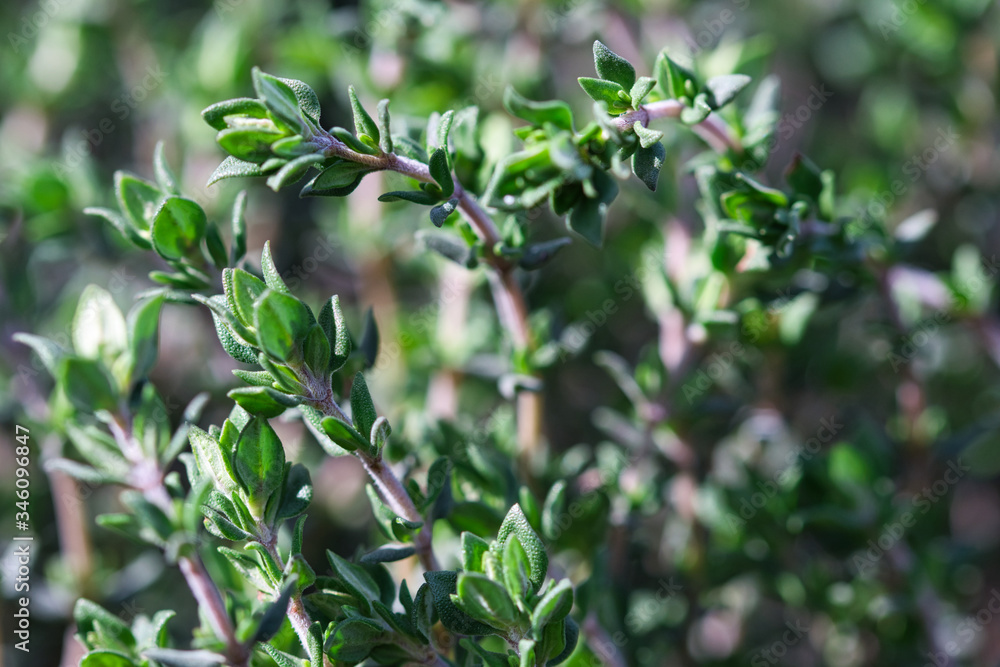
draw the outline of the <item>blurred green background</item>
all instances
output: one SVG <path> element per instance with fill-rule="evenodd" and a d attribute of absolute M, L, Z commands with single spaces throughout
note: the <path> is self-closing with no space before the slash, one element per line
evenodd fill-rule
<path fill-rule="evenodd" d="M 194 602 L 161 557 L 92 525 L 115 495 L 42 473 L 41 459 L 71 450 L 57 430 L 49 429 L 48 378 L 26 348 L 10 340 L 16 330 L 66 338 L 78 294 L 90 282 L 109 290 L 122 308 L 147 287 L 150 255 L 133 251 L 114 229 L 81 209 L 112 202 L 112 173 L 119 168 L 150 177 L 153 147 L 161 139 L 185 190 L 216 219 L 224 219 L 242 182 L 203 186 L 222 156 L 199 112 L 214 101 L 251 94 L 250 67 L 308 82 L 321 96 L 326 126 L 349 122 L 345 88 L 353 83 L 366 103 L 390 97 L 395 119 L 476 104 L 488 115 L 484 133 L 501 151 L 514 144 L 500 99 L 507 83 L 533 99 L 562 98 L 581 110 L 590 106 L 574 78 L 592 73 L 591 44 L 597 37 L 648 72 L 659 49 L 693 57 L 704 72 L 776 73 L 783 84 L 776 144 L 764 173 L 775 183 L 797 150 L 836 173 L 847 216 L 866 209 L 897 239 L 915 238 L 886 263 L 902 321 L 891 321 L 875 284 L 855 285 L 851 276 L 797 276 L 834 283 L 818 303 L 782 302 L 780 283 L 735 284 L 748 321 L 762 322 L 760 336 L 687 329 L 679 335 L 692 342 L 685 363 L 672 366 L 664 346 L 679 326 L 670 307 L 671 263 L 683 263 L 685 237 L 701 235 L 694 178 L 684 166 L 698 148 L 686 132 L 663 123 L 669 155 L 655 194 L 633 179 L 613 206 L 605 249 L 598 251 L 577 240 L 528 283 L 537 325 L 564 341 L 565 360 L 546 371 L 546 432 L 552 459 L 546 485 L 562 474 L 592 519 L 554 540 L 558 565 L 581 584 L 589 645 L 579 649 L 575 664 L 696 665 L 997 665 L 1000 656 L 1000 438 L 1000 323 L 997 319 L 996 264 L 970 292 L 959 290 L 1000 247 L 1000 162 L 997 114 L 1000 7 L 984 0 L 869 2 L 850 0 L 679 2 L 325 2 L 45 0 L 2 3 L 0 17 L 0 420 L 0 546 L 10 558 L 14 424 L 30 426 L 35 456 L 31 513 L 37 535 L 32 594 L 35 647 L 28 661 L 11 648 L 9 569 L 1 585 L 3 662 L 12 665 L 76 665 L 68 618 L 75 599 L 83 594 L 124 615 L 172 607 L 183 611 L 171 627 L 186 638 Z M 425 213 L 374 201 L 395 177 L 369 178 L 346 200 L 305 200 L 255 184 L 250 188 L 250 258 L 268 241 L 296 293 L 314 302 L 340 293 L 355 331 L 371 305 L 382 331 L 382 353 L 371 382 L 394 423 L 415 419 L 460 375 L 456 439 L 505 435 L 488 417 L 509 409 L 496 392 L 492 358 L 500 336 L 483 276 L 444 265 L 414 242 Z M 175 419 L 198 391 L 213 393 L 208 424 L 225 418 L 233 364 L 217 343 L 207 310 L 173 306 L 164 315 L 155 381 Z M 318 493 L 307 529 L 319 562 L 326 547 L 350 554 L 373 535 L 362 472 L 353 460 L 326 459 L 298 422 L 276 424 L 294 458 L 312 463 Z M 620 355 L 649 405 L 624 393 L 594 357 L 601 350 Z M 564 234 L 561 223 L 542 213 L 530 225 L 539 239 Z M 908 509 L 917 517 L 900 538 L 893 527 Z M 727 362 L 733 340 L 749 350 Z M 970 469 L 946 476 L 957 460 Z"/>

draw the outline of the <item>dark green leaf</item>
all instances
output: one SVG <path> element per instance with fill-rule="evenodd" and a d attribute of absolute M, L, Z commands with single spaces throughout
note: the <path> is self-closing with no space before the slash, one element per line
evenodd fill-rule
<path fill-rule="evenodd" d="M 370 442 L 352 426 L 332 416 L 328 416 L 322 419 L 322 429 L 330 439 L 345 450 L 352 451 L 359 449 L 363 451 L 369 452 L 371 448 Z"/>
<path fill-rule="evenodd" d="M 451 596 L 457 592 L 458 573 L 454 571 L 433 571 L 424 573 L 424 577 L 429 587 L 429 592 L 436 612 L 444 626 L 453 632 L 465 635 L 486 635 L 496 633 L 494 628 L 471 617 L 456 607 Z M 415 602 L 415 607 L 420 597 L 420 591 Z"/>
<path fill-rule="evenodd" d="M 245 387 L 232 390 L 226 394 L 235 401 L 238 405 L 251 414 L 266 418 L 271 418 L 279 415 L 287 409 L 299 405 L 300 399 L 269 387 Z"/>
<path fill-rule="evenodd" d="M 600 78 L 617 83 L 624 89 L 629 90 L 636 82 L 636 73 L 634 67 L 626 60 L 609 49 L 599 41 L 595 41 L 593 47 L 596 71 Z"/>
<path fill-rule="evenodd" d="M 386 202 L 391 202 L 403 200 L 423 205 L 434 205 L 441 201 L 441 197 L 433 194 L 424 190 L 415 190 L 411 191 L 394 191 L 382 194 L 379 198 L 379 201 Z"/>
<path fill-rule="evenodd" d="M 257 510 L 256 515 L 261 516 L 264 508 L 271 495 L 281 487 L 285 460 L 284 449 L 277 435 L 264 418 L 257 417 L 250 421 L 242 431 L 237 446 L 234 462 L 235 471 L 243 489 L 247 492 L 252 510 Z"/>
<path fill-rule="evenodd" d="M 251 641 L 251 645 L 260 642 L 268 642 L 281 628 L 286 617 L 289 600 L 296 589 L 296 579 L 294 578 L 287 583 L 278 597 L 265 611 Z"/>
<path fill-rule="evenodd" d="M 361 618 L 349 618 L 339 623 L 335 628 L 328 642 L 328 654 L 335 660 L 353 664 L 357 664 L 365 660 L 371 652 L 374 646 L 380 643 L 386 633 L 385 629 L 377 622 Z"/>
<path fill-rule="evenodd" d="M 367 439 L 371 436 L 373 426 L 377 417 L 377 413 L 362 372 L 358 372 L 355 376 L 352 385 L 350 397 L 353 422 L 359 433 Z"/>
<path fill-rule="evenodd" d="M 506 630 L 515 624 L 516 612 L 514 605 L 504 586 L 482 574 L 466 572 L 460 572 L 457 579 L 457 593 L 450 596 L 456 607 L 476 620 L 502 630 Z"/>
<path fill-rule="evenodd" d="M 305 304 L 293 296 L 269 289 L 256 301 L 254 308 L 254 321 L 260 349 L 276 360 L 295 363 L 302 361 L 302 344 L 314 322 L 311 312 Z"/>
<path fill-rule="evenodd" d="M 662 143 L 656 142 L 649 146 L 637 149 L 632 157 L 632 169 L 635 174 L 650 190 L 655 191 L 660 170 L 665 160 L 666 150 Z"/>
<path fill-rule="evenodd" d="M 548 623 L 556 623 L 568 616 L 573 606 L 573 590 L 571 582 L 567 579 L 563 579 L 544 595 L 534 608 L 531 618 L 533 629 L 536 634 L 540 634 L 541 629 Z"/>
<path fill-rule="evenodd" d="M 325 168 L 302 189 L 301 196 L 345 196 L 354 191 L 365 175 L 373 171 L 369 166 L 358 163 L 340 160 Z"/>
<path fill-rule="evenodd" d="M 276 519 L 280 521 L 296 517 L 305 512 L 311 502 L 313 494 L 313 488 L 309 471 L 303 464 L 297 463 L 290 467 L 285 483 L 285 487 L 280 505 L 277 512 Z"/>
<path fill-rule="evenodd" d="M 419 240 L 429 249 L 454 262 L 466 268 L 474 268 L 478 262 L 476 254 L 466 241 L 449 233 L 434 232 L 421 230 L 418 234 Z"/>
<path fill-rule="evenodd" d="M 454 191 L 454 182 L 450 171 L 447 148 L 436 148 L 430 156 L 429 165 L 429 170 L 431 175 L 441 188 L 443 196 L 450 197 Z"/>
<path fill-rule="evenodd" d="M 400 561 L 413 556 L 416 552 L 414 547 L 401 545 L 385 545 L 362 556 L 360 560 L 362 563 L 371 564 Z"/>
<path fill-rule="evenodd" d="M 658 55 L 655 65 L 656 80 L 663 91 L 671 98 L 679 100 L 685 97 L 694 97 L 689 88 L 697 92 L 694 74 L 686 68 L 679 65 L 668 56 L 665 50 Z"/>
<path fill-rule="evenodd" d="M 526 270 L 535 270 L 540 268 L 554 257 L 560 249 L 572 243 L 571 239 L 567 237 L 563 237 L 546 241 L 527 245 L 518 261 L 519 266 Z"/>
<path fill-rule="evenodd" d="M 284 186 L 292 184 L 300 180 L 309 170 L 313 166 L 324 161 L 326 157 L 321 153 L 318 152 L 298 157 L 290 161 L 282 167 L 273 175 L 267 179 L 267 185 L 276 192 L 283 188 Z"/>

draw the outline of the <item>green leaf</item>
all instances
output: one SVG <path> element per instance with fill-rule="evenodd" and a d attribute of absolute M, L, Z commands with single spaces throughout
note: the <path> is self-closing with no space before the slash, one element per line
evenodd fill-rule
<path fill-rule="evenodd" d="M 463 570 L 470 572 L 483 572 L 483 565 L 482 563 L 483 555 L 489 551 L 489 544 L 484 540 L 473 533 L 466 531 L 461 533 L 461 560 Z"/>
<path fill-rule="evenodd" d="M 582 89 L 595 101 L 608 103 L 609 113 L 621 113 L 630 105 L 631 101 L 627 96 L 626 90 L 620 85 L 611 81 L 587 77 L 579 77 L 578 81 Z"/>
<path fill-rule="evenodd" d="M 524 602 L 528 599 L 531 586 L 528 576 L 531 567 L 527 559 L 526 552 L 515 534 L 508 537 L 502 553 L 504 584 L 511 597 L 519 607 L 523 608 Z"/>
<path fill-rule="evenodd" d="M 366 614 L 371 613 L 370 601 L 379 599 L 380 595 L 379 587 L 369 573 L 363 568 L 346 560 L 334 552 L 327 550 L 327 557 L 333 570 L 360 607 L 364 610 Z"/>
<path fill-rule="evenodd" d="M 57 471 L 64 473 L 76 479 L 90 484 L 97 485 L 119 480 L 110 479 L 103 473 L 92 467 L 70 459 L 62 458 L 52 458 L 47 460 L 42 464 L 47 472 Z"/>
<path fill-rule="evenodd" d="M 58 364 L 56 379 L 70 401 L 75 407 L 86 412 L 95 412 L 99 410 L 115 411 L 118 404 L 118 393 L 103 364 L 95 360 L 72 356 L 65 356 Z"/>
<path fill-rule="evenodd" d="M 189 432 L 189 438 L 198 468 L 201 473 L 211 479 L 216 489 L 223 493 L 228 494 L 236 490 L 238 486 L 229 453 L 224 451 L 219 441 L 206 432 L 192 425 Z"/>
<path fill-rule="evenodd" d="M 749 85 L 752 79 L 748 76 L 741 74 L 731 74 L 713 77 L 706 82 L 705 87 L 708 92 L 708 100 L 709 106 L 713 109 L 718 109 L 724 106 L 730 102 L 745 88 Z"/>
<path fill-rule="evenodd" d="M 350 149 L 361 154 L 376 155 L 380 154 L 381 151 L 376 142 L 369 143 L 361 139 L 357 137 L 347 129 L 340 127 L 333 127 L 328 131 L 332 136 L 344 144 Z M 369 142 L 372 140 L 368 138 Z"/>
<path fill-rule="evenodd" d="M 515 535 L 524 549 L 531 567 L 529 578 L 533 584 L 536 591 L 540 588 L 548 570 L 548 557 L 544 545 L 539 537 L 531 527 L 519 505 L 515 504 L 507 514 L 499 530 L 496 543 L 502 549 L 508 536 Z"/>
<path fill-rule="evenodd" d="M 319 316 L 319 323 L 322 327 L 326 335 L 332 350 L 329 369 L 332 372 L 341 368 L 350 356 L 352 348 L 352 342 L 343 315 L 340 304 L 339 296 L 335 295 L 324 304 Z"/>
<path fill-rule="evenodd" d="M 372 427 L 370 439 L 372 445 L 376 451 L 381 451 L 392 432 L 391 427 L 386 417 L 380 416 L 375 421 Z"/>
<path fill-rule="evenodd" d="M 694 86 L 697 90 L 696 81 L 693 73 L 685 67 L 679 65 L 668 56 L 666 50 L 660 52 L 655 63 L 656 80 L 665 93 L 671 98 L 678 100 L 689 96 L 689 87 Z"/>
<path fill-rule="evenodd" d="M 693 106 L 682 109 L 680 116 L 681 122 L 690 125 L 698 124 L 705 120 L 711 113 L 711 108 L 708 103 L 706 95 L 702 93 L 697 95 L 694 99 Z"/>
<path fill-rule="evenodd" d="M 573 606 L 573 590 L 571 582 L 567 579 L 563 579 L 544 595 L 540 601 L 536 604 L 531 616 L 532 627 L 535 634 L 539 635 L 543 627 L 550 623 L 557 623 L 568 616 Z"/>
<path fill-rule="evenodd" d="M 228 156 L 223 161 L 215 170 L 205 185 L 210 186 L 219 181 L 230 178 L 243 177 L 253 177 L 262 176 L 266 173 L 259 164 L 242 160 L 232 156 Z"/>
<path fill-rule="evenodd" d="M 229 128 L 219 132 L 216 138 L 217 143 L 233 157 L 245 162 L 256 163 L 262 163 L 272 156 L 271 144 L 283 136 L 279 131 L 265 128 L 245 129 Z M 212 182 L 218 180 L 213 173 Z"/>
<path fill-rule="evenodd" d="M 59 364 L 61 360 L 65 357 L 67 353 L 64 349 L 54 342 L 44 337 L 28 333 L 19 332 L 12 335 L 13 340 L 28 346 L 35 352 L 48 372 L 54 377 L 56 377 Z"/>
<path fill-rule="evenodd" d="M 158 334 L 160 311 L 165 297 L 161 295 L 140 301 L 130 310 L 127 321 L 129 345 L 132 361 L 132 367 L 131 376 L 132 382 L 145 378 L 154 365 L 158 354 Z"/>
<path fill-rule="evenodd" d="M 377 549 L 362 556 L 359 562 L 367 564 L 373 564 L 391 562 L 397 562 L 413 556 L 416 552 L 415 548 L 411 546 L 390 544 L 381 546 Z"/>
<path fill-rule="evenodd" d="M 207 505 L 203 505 L 201 509 L 205 519 L 204 525 L 212 534 L 223 539 L 234 541 L 243 541 L 252 538 L 253 535 L 239 526 L 221 511 Z"/>
<path fill-rule="evenodd" d="M 82 211 L 87 215 L 92 215 L 101 217 L 109 222 L 129 241 L 135 246 L 145 250 L 152 249 L 151 241 L 135 226 L 133 222 L 117 212 L 106 208 L 96 207 L 87 207 Z"/>
<path fill-rule="evenodd" d="M 296 517 L 305 512 L 311 502 L 313 494 L 313 488 L 309 471 L 303 464 L 297 463 L 290 467 L 287 477 L 281 501 L 277 511 L 276 519 L 280 521 Z"/>
<path fill-rule="evenodd" d="M 319 128 L 320 120 L 321 109 L 318 97 L 314 90 L 308 85 L 301 81 L 293 79 L 281 78 L 279 80 L 290 88 L 293 92 L 295 96 L 299 110 Z"/>
<path fill-rule="evenodd" d="M 326 336 L 322 327 L 317 324 L 312 327 L 303 344 L 303 352 L 305 364 L 311 371 L 314 377 L 321 378 L 327 377 L 331 353 L 329 340 Z"/>
<path fill-rule="evenodd" d="M 135 662 L 121 653 L 110 650 L 100 650 L 89 653 L 80 660 L 79 667 L 135 667 Z"/>
<path fill-rule="evenodd" d="M 267 74 L 255 67 L 252 72 L 254 88 L 258 96 L 275 120 L 280 122 L 293 132 L 300 133 L 306 133 L 310 131 L 308 126 L 301 117 L 298 100 L 293 90 L 282 80 Z"/>
<path fill-rule="evenodd" d="M 246 253 L 247 228 L 244 214 L 247 202 L 247 192 L 243 189 L 237 196 L 234 202 L 231 217 L 232 244 L 230 258 L 230 264 L 234 266 L 242 260 Z"/>
<path fill-rule="evenodd" d="M 295 363 L 302 361 L 302 344 L 314 322 L 311 312 L 303 302 L 293 296 L 269 289 L 258 298 L 254 306 L 254 321 L 261 350 L 276 360 Z"/>
<path fill-rule="evenodd" d="M 634 174 L 651 190 L 655 192 L 659 174 L 666 157 L 666 150 L 662 143 L 656 142 L 647 147 L 641 147 L 633 153 L 631 162 Z"/>
<path fill-rule="evenodd" d="M 162 140 L 157 142 L 154 152 L 153 164 L 155 176 L 158 184 L 164 192 L 176 195 L 179 194 L 179 188 L 176 176 L 173 173 L 166 159 L 164 142 Z"/>
<path fill-rule="evenodd" d="M 272 659 L 277 667 L 307 667 L 308 663 L 304 660 L 279 650 L 270 644 L 265 642 L 259 645 Z"/>
<path fill-rule="evenodd" d="M 352 385 L 350 397 L 353 422 L 359 433 L 367 439 L 371 436 L 373 426 L 377 417 L 377 413 L 362 372 L 358 372 L 355 376 Z"/>
<path fill-rule="evenodd" d="M 328 654 L 332 659 L 342 662 L 357 664 L 365 660 L 376 645 L 382 642 L 386 631 L 379 623 L 367 619 L 354 617 L 340 622 L 334 629 L 328 641 Z"/>
<path fill-rule="evenodd" d="M 117 201 L 122 211 L 137 230 L 149 230 L 163 194 L 155 185 L 126 172 L 117 171 L 114 176 Z"/>
<path fill-rule="evenodd" d="M 229 307 L 243 325 L 253 326 L 254 322 L 255 304 L 258 298 L 266 291 L 268 286 L 262 281 L 242 269 L 226 269 L 222 273 L 223 287 Z"/>
<path fill-rule="evenodd" d="M 377 144 L 380 139 L 380 132 L 377 125 L 361 104 L 356 94 L 354 87 L 350 86 L 348 91 L 353 115 L 356 134 L 361 138 L 364 134 Z"/>
<path fill-rule="evenodd" d="M 276 635 L 284 623 L 286 616 L 290 598 L 295 591 L 297 578 L 293 577 L 285 586 L 278 597 L 265 611 L 250 641 L 251 645 L 261 642 L 267 642 Z"/>
<path fill-rule="evenodd" d="M 226 657 L 217 653 L 206 650 L 178 650 L 166 648 L 148 648 L 142 654 L 148 658 L 156 661 L 166 667 L 221 667 L 226 664 Z"/>
<path fill-rule="evenodd" d="M 765 200 L 779 207 L 785 207 L 789 205 L 789 200 L 786 194 L 778 189 L 769 187 L 762 184 L 743 172 L 736 172 L 736 178 L 746 184 L 755 193 Z"/>
<path fill-rule="evenodd" d="M 244 387 L 231 390 L 227 395 L 235 401 L 238 405 L 251 414 L 266 418 L 272 418 L 279 415 L 289 408 L 297 406 L 302 400 L 296 397 L 269 387 Z"/>
<path fill-rule="evenodd" d="M 391 202 L 403 200 L 423 205 L 434 205 L 441 201 L 441 197 L 424 190 L 414 190 L 410 191 L 394 191 L 382 194 L 378 199 L 382 202 Z"/>
<path fill-rule="evenodd" d="M 263 119 L 267 117 L 267 109 L 259 100 L 251 98 L 236 98 L 211 105 L 203 110 L 201 114 L 206 123 L 216 130 L 222 130 L 227 128 L 226 116 L 235 116 Z"/>
<path fill-rule="evenodd" d="M 454 571 L 443 571 L 442 570 L 423 573 L 434 607 L 443 625 L 453 632 L 465 635 L 488 635 L 497 632 L 493 627 L 473 618 L 455 606 L 451 596 L 457 592 L 458 578 L 459 574 Z M 420 591 L 418 591 L 415 607 L 419 607 Z"/>
<path fill-rule="evenodd" d="M 258 361 L 258 350 L 245 342 L 229 327 L 217 313 L 212 312 L 213 321 L 215 326 L 217 335 L 224 349 L 232 358 L 243 363 L 256 365 Z"/>
<path fill-rule="evenodd" d="M 321 424 L 323 432 L 339 446 L 346 450 L 351 451 L 361 449 L 366 452 L 371 452 L 371 445 L 368 439 L 361 434 L 352 426 L 332 416 L 323 417 Z"/>
<path fill-rule="evenodd" d="M 270 248 L 269 241 L 266 241 L 262 252 L 261 266 L 262 272 L 266 286 L 278 292 L 286 294 L 290 294 L 288 287 L 284 282 L 275 266 Z"/>
<path fill-rule="evenodd" d="M 339 160 L 325 168 L 303 187 L 300 196 L 345 196 L 354 191 L 365 175 L 371 173 L 373 169 L 360 163 Z"/>
<path fill-rule="evenodd" d="M 307 155 L 303 155 L 290 161 L 282 167 L 273 175 L 267 179 L 267 184 L 272 190 L 276 192 L 280 190 L 285 186 L 297 182 L 315 165 L 322 162 L 326 159 L 323 153 L 316 152 Z"/>
<path fill-rule="evenodd" d="M 564 130 L 573 131 L 573 114 L 568 104 L 558 100 L 540 102 L 529 100 L 518 93 L 511 85 L 504 90 L 503 103 L 506 110 L 514 116 L 540 127 L 549 124 Z"/>
<path fill-rule="evenodd" d="M 277 435 L 264 418 L 256 417 L 249 422 L 240 434 L 235 454 L 234 465 L 238 480 L 248 495 L 250 507 L 258 517 L 262 516 L 264 508 L 271 495 L 281 487 L 285 459 L 284 448 Z"/>
<path fill-rule="evenodd" d="M 547 662 L 547 666 L 552 666 L 557 665 L 569 658 L 573 653 L 576 647 L 579 636 L 579 628 L 575 622 L 571 617 L 566 617 L 563 630 L 564 646 L 563 650 L 559 654 L 552 658 Z"/>
<path fill-rule="evenodd" d="M 617 195 L 618 188 L 612 177 L 601 171 L 594 171 L 593 178 L 597 197 L 582 197 L 573 209 L 567 214 L 567 226 L 582 236 L 594 246 L 598 247 L 602 244 L 604 221 L 608 206 Z"/>
<path fill-rule="evenodd" d="M 632 128 L 639 139 L 641 148 L 650 148 L 655 144 L 659 143 L 663 136 L 663 132 L 649 129 L 638 121 L 633 124 Z"/>
<path fill-rule="evenodd" d="M 450 596 L 452 602 L 461 610 L 474 619 L 503 631 L 516 624 L 516 610 L 510 596 L 504 586 L 482 574 L 466 572 L 460 572 L 457 579 L 457 593 Z"/>
<path fill-rule="evenodd" d="M 207 220 L 204 210 L 194 201 L 172 195 L 163 201 L 155 216 L 152 227 L 152 240 L 155 251 L 167 260 L 175 260 L 191 256 L 198 248 L 207 226 Z"/>
<path fill-rule="evenodd" d="M 595 66 L 598 76 L 602 79 L 612 81 L 618 84 L 624 89 L 630 89 L 636 82 L 636 73 L 634 67 L 626 60 L 609 49 L 599 41 L 595 41 L 593 47 Z"/>
<path fill-rule="evenodd" d="M 432 208 L 430 212 L 431 222 L 440 229 L 447 220 L 458 208 L 459 201 L 456 197 L 446 202 Z"/>
<path fill-rule="evenodd" d="M 380 139 L 379 141 L 381 150 L 385 153 L 393 153 L 393 142 L 390 131 L 389 99 L 383 99 L 377 104 L 378 127 Z"/>
<path fill-rule="evenodd" d="M 440 187 L 444 197 L 450 197 L 454 191 L 454 182 L 450 170 L 447 149 L 442 147 L 434 150 L 429 159 L 429 170 L 431 175 Z"/>
<path fill-rule="evenodd" d="M 638 78 L 630 90 L 629 95 L 632 101 L 633 107 L 638 108 L 642 101 L 656 85 L 656 79 L 644 76 Z"/>

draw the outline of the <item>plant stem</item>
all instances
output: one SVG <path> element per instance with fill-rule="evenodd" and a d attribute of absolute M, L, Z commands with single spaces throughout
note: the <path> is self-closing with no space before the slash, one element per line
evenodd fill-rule
<path fill-rule="evenodd" d="M 429 521 L 424 521 L 409 495 L 397 477 L 381 458 L 374 458 L 359 452 L 358 456 L 369 475 L 374 481 L 381 497 L 395 513 L 407 521 L 425 523 L 414 537 L 414 545 L 419 559 L 426 572 L 441 569 L 433 553 L 432 540 L 432 527 Z"/>
<path fill-rule="evenodd" d="M 224 640 L 227 646 L 227 660 L 234 667 L 246 667 L 250 658 L 249 650 L 236 637 L 235 628 L 227 611 L 220 591 L 206 570 L 198 553 L 192 549 L 192 553 L 178 556 L 178 565 L 200 609 L 204 611 L 216 635 Z M 137 490 L 141 491 L 147 500 L 161 509 L 168 517 L 176 518 L 176 510 L 168 491 L 163 484 L 163 473 L 157 461 L 147 458 L 135 438 L 128 418 L 117 415 L 108 425 L 120 449 L 133 466 L 130 483 Z"/>
<path fill-rule="evenodd" d="M 493 271 L 489 274 L 491 289 L 500 321 L 518 354 L 528 354 L 535 347 L 528 320 L 528 310 L 523 292 L 514 272 L 517 265 L 494 253 L 494 248 L 502 238 L 492 218 L 473 196 L 468 193 L 457 179 L 454 179 L 454 192 L 452 197 L 458 200 L 458 208 L 484 245 L 484 260 Z M 324 144 L 325 155 L 367 165 L 374 169 L 394 171 L 419 181 L 429 183 L 434 182 L 428 166 L 416 160 L 392 153 L 373 155 L 358 153 L 328 133 L 320 132 L 314 138 Z M 542 444 L 541 395 L 534 392 L 521 392 L 517 403 L 519 440 L 523 462 L 536 458 Z"/>
<path fill-rule="evenodd" d="M 421 563 L 427 572 L 440 569 L 432 550 L 432 524 L 424 520 L 403 485 L 391 469 L 380 456 L 374 457 L 357 450 L 355 454 L 375 484 L 379 494 L 393 512 L 407 521 L 424 523 L 414 539 L 414 546 Z M 315 406 L 325 415 L 335 417 L 348 423 L 351 421 L 333 397 L 331 390 L 327 389 L 326 394 L 315 399 Z"/>
<path fill-rule="evenodd" d="M 712 111 L 706 119 L 692 127 L 693 131 L 709 144 L 717 152 L 724 153 L 728 150 L 738 153 L 742 153 L 744 149 L 740 140 L 726 122 Z M 620 131 L 625 132 L 632 130 L 633 125 L 637 122 L 646 127 L 650 121 L 660 118 L 678 118 L 685 107 L 680 101 L 672 99 L 668 99 L 640 106 L 636 109 L 625 113 L 616 118 L 615 122 Z"/>
<path fill-rule="evenodd" d="M 308 654 L 310 639 L 310 628 L 313 623 L 304 606 L 301 594 L 297 592 L 290 598 L 286 613 L 290 622 L 303 647 Z M 274 560 L 280 570 L 284 570 L 285 564 L 277 547 L 277 534 L 272 532 L 268 527 L 262 524 L 258 526 L 259 532 L 263 533 L 261 543 L 267 552 Z M 324 653 L 323 659 L 324 667 L 333 667 L 329 659 Z"/>

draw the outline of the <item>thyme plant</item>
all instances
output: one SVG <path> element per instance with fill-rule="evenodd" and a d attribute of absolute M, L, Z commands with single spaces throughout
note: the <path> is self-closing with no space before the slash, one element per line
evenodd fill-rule
<path fill-rule="evenodd" d="M 377 356 L 380 336 L 370 315 L 363 331 L 351 332 L 338 294 L 314 309 L 285 284 L 267 243 L 260 258 L 247 258 L 246 195 L 239 195 L 226 225 L 209 219 L 202 207 L 182 193 L 160 146 L 155 154 L 155 183 L 121 171 L 114 178 L 118 210 L 93 208 L 135 246 L 155 254 L 170 268 L 148 274 L 157 285 L 124 314 L 106 291 L 90 286 L 80 300 L 70 349 L 35 335 L 21 333 L 56 381 L 54 400 L 68 403 L 63 428 L 80 457 L 50 460 L 48 465 L 91 484 L 120 484 L 123 512 L 100 515 L 98 523 L 156 547 L 181 570 L 200 611 L 200 627 L 188 647 L 178 648 L 168 638 L 169 609 L 125 622 L 86 599 L 76 605 L 77 638 L 88 649 L 82 667 L 192 667 L 266 665 L 556 665 L 568 659 L 581 641 L 580 592 L 562 568 L 550 562 L 547 543 L 563 539 L 569 505 L 566 482 L 546 468 L 541 399 L 544 371 L 565 358 L 563 343 L 531 311 L 523 289 L 526 276 L 552 260 L 576 237 L 600 247 L 606 218 L 623 180 L 633 176 L 654 191 L 666 158 L 662 123 L 684 125 L 708 149 L 689 163 L 699 187 L 705 234 L 692 242 L 704 260 L 682 275 L 661 275 L 661 298 L 675 303 L 686 325 L 763 336 L 761 286 L 786 290 L 800 268 L 875 281 L 894 242 L 863 217 L 844 217 L 837 204 L 834 177 L 797 155 L 777 188 L 756 175 L 768 162 L 778 124 L 778 82 L 735 73 L 706 79 L 662 52 L 645 74 L 599 41 L 594 44 L 595 72 L 578 80 L 593 109 L 583 117 L 563 100 L 534 101 L 508 88 L 503 105 L 519 122 L 516 150 L 506 152 L 485 140 L 477 107 L 445 109 L 420 122 L 391 110 L 389 99 L 366 108 L 352 87 L 348 92 L 354 127 L 324 127 L 318 97 L 307 84 L 253 70 L 254 95 L 213 104 L 202 112 L 227 154 L 209 181 L 261 177 L 275 191 L 300 183 L 302 197 L 346 197 L 372 172 L 396 172 L 407 185 L 380 195 L 379 202 L 404 201 L 422 208 L 423 245 L 467 270 L 485 272 L 503 332 L 504 392 L 515 402 L 516 432 L 514 451 L 430 457 L 390 446 L 394 431 L 365 379 Z M 367 494 L 384 542 L 349 560 L 328 549 L 326 563 L 308 562 L 302 552 L 313 485 L 309 468 L 289 460 L 271 420 L 299 417 L 329 457 L 356 456 L 371 480 Z M 182 425 L 171 432 L 160 395 L 148 378 L 157 358 L 161 309 L 174 305 L 209 309 L 222 347 L 237 362 L 230 415 L 222 424 L 199 425 L 204 394 L 187 407 Z M 605 354 L 600 360 L 636 407 L 640 427 L 662 421 L 651 393 L 619 358 Z M 534 241 L 531 225 L 539 206 L 564 219 L 571 236 Z M 204 564 L 208 553 L 221 555 L 243 583 L 223 586 Z M 415 558 L 424 574 L 419 587 L 393 577 L 392 564 Z M 433 527 L 440 520 L 461 528 L 458 543 L 435 544 Z M 705 388 L 675 381 L 668 390 L 691 403 Z"/>

